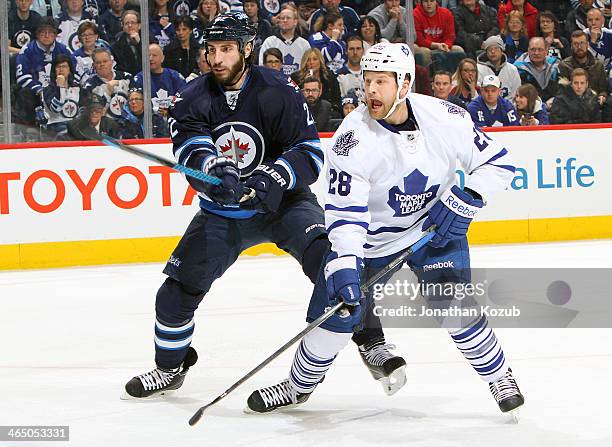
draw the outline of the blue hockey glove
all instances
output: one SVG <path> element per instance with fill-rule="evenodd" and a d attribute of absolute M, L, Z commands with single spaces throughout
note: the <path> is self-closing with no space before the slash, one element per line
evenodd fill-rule
<path fill-rule="evenodd" d="M 37 106 L 35 109 L 35 121 L 38 125 L 43 126 L 44 126 L 48 123 L 48 119 L 47 115 L 44 110 L 43 106 Z"/>
<path fill-rule="evenodd" d="M 430 246 L 437 248 L 444 247 L 449 241 L 454 240 L 461 239 L 466 236 L 470 224 L 480 208 L 484 205 L 481 198 L 476 198 L 468 192 L 460 189 L 456 184 L 449 190 L 445 191 L 437 202 L 432 206 L 422 227 L 424 231 L 434 224 L 436 225 L 435 232 L 436 234 L 429 243 Z"/>
<path fill-rule="evenodd" d="M 214 176 L 220 179 L 222 183 L 219 185 L 215 185 L 208 183 L 202 183 L 204 191 L 209 198 L 220 205 L 224 205 L 237 204 L 243 193 L 243 188 L 240 179 L 240 173 L 236 163 L 233 159 L 223 156 L 218 156 L 207 161 L 203 169 L 204 173 Z"/>
<path fill-rule="evenodd" d="M 363 267 L 363 260 L 355 256 L 344 256 L 340 257 L 335 253 L 331 253 L 327 258 L 324 270 L 328 297 L 330 301 L 330 305 L 336 304 L 338 299 L 342 300 L 347 306 L 359 306 L 359 302 L 362 298 L 362 294 L 360 290 L 360 278 Z"/>
<path fill-rule="evenodd" d="M 244 183 L 244 186 L 252 189 L 255 193 L 254 197 L 248 199 L 241 203 L 241 208 L 249 210 L 256 210 L 263 213 L 272 212 L 276 212 L 280 205 L 284 192 L 289 186 L 290 180 L 286 171 L 273 163 L 266 163 L 258 166 Z"/>

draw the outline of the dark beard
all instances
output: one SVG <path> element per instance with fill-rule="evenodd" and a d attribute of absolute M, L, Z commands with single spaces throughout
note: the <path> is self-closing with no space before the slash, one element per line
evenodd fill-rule
<path fill-rule="evenodd" d="M 230 68 L 228 77 L 224 80 L 218 78 L 214 73 L 214 70 L 212 73 L 216 80 L 221 84 L 226 87 L 230 87 L 237 83 L 237 82 L 242 75 L 243 71 L 246 67 L 245 66 L 246 63 L 243 55 L 240 60 L 235 65 Z"/>

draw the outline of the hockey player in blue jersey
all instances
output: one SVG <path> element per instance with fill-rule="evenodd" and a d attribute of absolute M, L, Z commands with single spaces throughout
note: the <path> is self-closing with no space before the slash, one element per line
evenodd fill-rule
<path fill-rule="evenodd" d="M 195 350 L 190 346 L 194 330 L 194 312 L 214 281 L 223 275 L 244 249 L 263 242 L 272 242 L 289 253 L 300 263 L 305 274 L 314 283 L 325 254 L 329 249 L 322 210 L 308 187 L 316 180 L 323 165 L 323 154 L 314 121 L 300 92 L 290 79 L 276 71 L 252 65 L 255 30 L 244 13 L 230 13 L 217 16 L 204 31 L 207 60 L 213 71 L 193 80 L 177 94 L 169 113 L 170 130 L 176 162 L 222 179 L 222 184 L 217 186 L 189 178 L 190 183 L 198 192 L 201 210 L 195 216 L 163 270 L 168 277 L 158 291 L 156 299 L 155 344 L 155 369 L 135 377 L 126 384 L 124 398 L 142 398 L 176 389 L 182 385 L 186 372 L 198 360 Z M 383 380 L 384 372 L 403 371 L 405 360 L 391 354 L 381 329 L 376 327 L 356 334 L 354 340 L 365 364 L 376 378 Z M 243 197 L 243 183 L 255 193 Z"/>
<path fill-rule="evenodd" d="M 520 125 L 517 112 L 513 104 L 509 101 L 501 96 L 501 83 L 499 78 L 494 75 L 488 75 L 483 78 L 481 89 L 481 94 L 468 104 L 467 110 L 469 111 L 473 121 L 477 126 L 482 127 L 517 126 Z"/>
<path fill-rule="evenodd" d="M 507 188 L 514 172 L 508 151 L 475 127 L 465 110 L 449 102 L 418 94 L 408 95 L 415 73 L 414 57 L 407 44 L 380 43 L 371 48 L 361 60 L 367 105 L 362 104 L 345 118 L 326 149 L 325 219 L 332 248 L 320 272 L 309 307 L 307 321 L 315 321 L 326 309 L 341 300 L 350 311 L 348 315 L 336 314 L 306 335 L 298 347 L 288 378 L 277 384 L 254 391 L 247 400 L 247 411 L 263 413 L 304 403 L 327 372 L 339 351 L 346 345 L 356 324 L 360 324 L 361 314 L 372 315 L 371 296 L 362 296 L 360 289 L 361 277 L 369 277 L 387 265 L 408 247 L 418 241 L 431 226 L 435 225 L 435 235 L 429 244 L 408 258 L 407 263 L 423 286 L 420 290 L 429 307 L 443 309 L 454 297 L 445 295 L 445 290 L 460 290 L 453 287 L 470 281 L 469 253 L 466 233 L 473 218 L 495 193 Z M 524 402 L 501 347 L 484 314 L 472 318 L 442 319 L 438 320 L 482 380 L 487 383 L 500 409 L 505 412 L 514 410 Z M 455 185 L 457 163 L 462 164 L 467 174 L 464 190 Z M 380 286 L 391 278 L 390 272 Z"/>

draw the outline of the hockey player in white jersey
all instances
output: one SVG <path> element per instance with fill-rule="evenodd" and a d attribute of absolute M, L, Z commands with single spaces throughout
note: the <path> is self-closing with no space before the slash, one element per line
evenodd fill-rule
<path fill-rule="evenodd" d="M 411 256 L 407 263 L 422 284 L 461 284 L 470 281 L 469 254 L 466 233 L 471 222 L 481 208 L 509 185 L 515 169 L 506 149 L 475 127 L 466 111 L 450 103 L 431 97 L 408 93 L 414 79 L 415 65 L 413 56 L 407 44 L 380 43 L 372 47 L 362 59 L 366 101 L 345 118 L 326 149 L 326 172 L 325 217 L 331 249 L 313 292 L 306 320 L 313 321 L 338 300 L 342 300 L 350 311 L 350 316 L 335 315 L 304 337 L 295 354 L 289 377 L 278 384 L 254 391 L 247 400 L 247 411 L 263 413 L 304 403 L 329 369 L 338 352 L 347 344 L 353 330 L 370 314 L 371 300 L 360 292 L 361 277 L 370 277 L 423 236 L 428 228 L 435 224 L 435 235 L 429 244 Z M 455 326 L 443 325 L 458 348 L 489 388 L 502 412 L 513 411 L 525 402 L 506 360 L 502 349 L 484 315 Z M 461 189 L 456 185 L 456 170 L 460 163 L 466 172 L 465 188 Z M 430 306 L 435 306 L 440 297 L 434 293 L 423 296 Z"/>

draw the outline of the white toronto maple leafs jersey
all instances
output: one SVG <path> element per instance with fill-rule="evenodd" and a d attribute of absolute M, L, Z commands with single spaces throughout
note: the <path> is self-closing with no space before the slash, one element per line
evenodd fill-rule
<path fill-rule="evenodd" d="M 328 145 L 325 153 L 326 173 L 325 214 L 326 224 L 333 250 L 341 256 L 348 255 L 371 258 L 386 256 L 403 250 L 418 240 L 424 234 L 421 228 L 427 212 L 444 191 L 456 184 L 456 169 L 462 166 L 466 173 L 465 186 L 480 194 L 486 203 L 494 194 L 507 188 L 515 170 L 507 150 L 474 126 L 468 112 L 453 104 L 431 97 L 418 94 L 409 94 L 408 105 L 418 128 L 414 131 L 400 132 L 385 122 L 372 119 L 365 105 L 361 105 L 346 117 Z"/>

